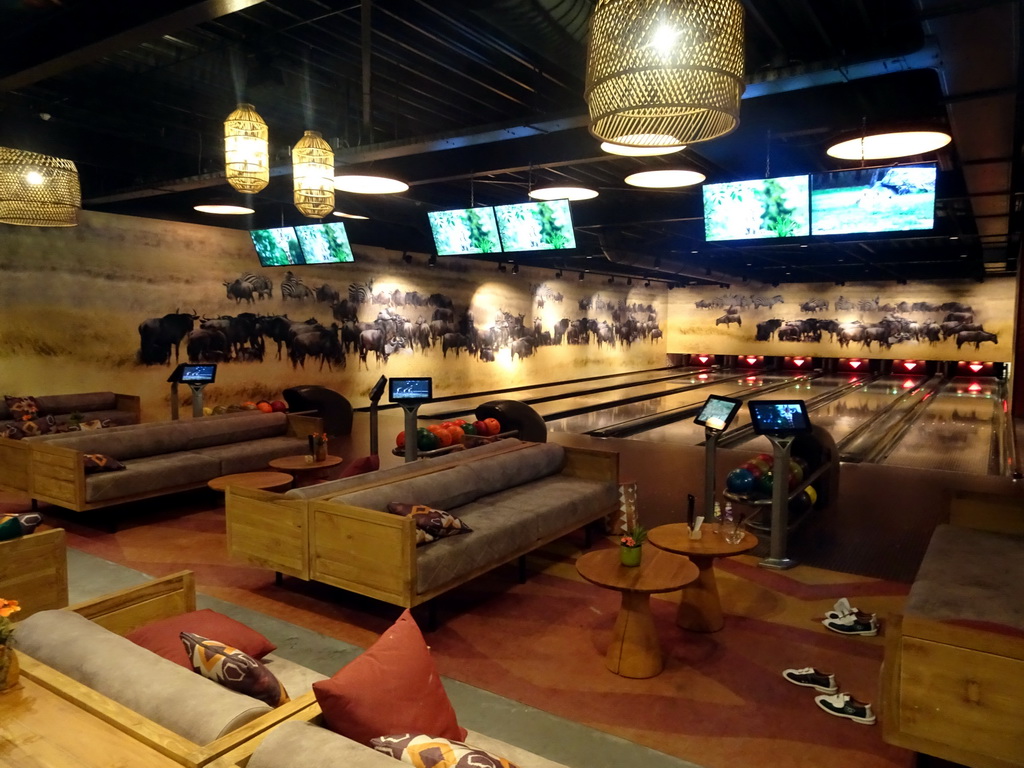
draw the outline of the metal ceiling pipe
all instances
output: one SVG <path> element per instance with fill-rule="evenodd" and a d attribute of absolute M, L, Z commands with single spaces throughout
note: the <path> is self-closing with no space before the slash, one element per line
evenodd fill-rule
<path fill-rule="evenodd" d="M 609 242 L 609 238 L 603 234 L 598 237 L 601 250 L 606 259 L 613 264 L 632 267 L 652 273 L 652 277 L 659 275 L 670 275 L 704 282 L 729 284 L 741 281 L 738 277 L 683 261 L 675 261 L 665 257 L 641 253 L 624 248 L 618 248 Z"/>
<path fill-rule="evenodd" d="M 372 138 L 372 99 L 371 95 L 372 67 L 372 14 L 373 0 L 361 0 L 361 74 L 362 96 L 362 133 L 365 142 Z"/>

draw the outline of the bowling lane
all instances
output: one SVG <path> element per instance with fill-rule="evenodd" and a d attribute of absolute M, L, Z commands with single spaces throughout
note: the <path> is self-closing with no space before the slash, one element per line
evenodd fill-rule
<path fill-rule="evenodd" d="M 992 462 L 991 457 L 998 454 L 997 440 L 1005 395 L 1003 383 L 997 380 L 981 380 L 958 378 L 946 384 L 881 463 L 887 465 L 920 468 L 939 469 L 984 475 L 999 471 L 998 461 Z"/>
<path fill-rule="evenodd" d="M 475 395 L 427 404 L 419 409 L 419 418 L 433 420 L 456 418 L 471 414 L 480 403 L 493 399 L 513 399 L 532 404 L 543 400 L 572 398 L 582 391 L 587 392 L 602 390 L 627 390 L 631 393 L 633 387 L 662 382 L 668 386 L 682 377 L 687 377 L 701 369 L 695 368 L 663 368 L 638 372 L 634 372 L 581 381 L 558 382 L 525 389 L 515 389 L 483 395 Z M 611 399 L 621 399 L 624 394 Z"/>
<path fill-rule="evenodd" d="M 643 401 L 612 406 L 607 408 L 547 421 L 549 431 L 585 433 L 674 409 L 690 407 L 696 409 L 712 394 L 721 396 L 740 397 L 750 394 L 752 390 L 789 381 L 804 374 L 762 374 L 742 376 L 740 372 L 734 370 L 691 375 L 690 380 L 693 386 L 687 391 L 663 396 L 655 395 Z M 575 399 L 571 405 L 576 406 Z"/>
<path fill-rule="evenodd" d="M 841 387 L 848 386 L 852 383 L 850 375 L 826 375 L 811 379 L 795 381 L 791 386 L 781 388 L 771 392 L 770 399 L 793 399 L 810 400 L 830 393 Z M 684 420 L 672 423 L 633 435 L 632 439 L 656 442 L 695 445 L 702 443 L 705 437 L 704 428 L 693 423 L 692 417 Z M 753 436 L 750 440 L 740 443 L 744 449 L 756 450 L 770 453 L 773 449 L 769 441 L 764 436 Z M 749 411 L 743 407 L 737 414 L 727 433 L 749 424 Z M 757 397 L 756 393 L 746 393 L 751 397 Z M 813 410 L 811 414 L 812 424 L 815 420 Z M 739 447 L 731 444 L 730 448 Z"/>

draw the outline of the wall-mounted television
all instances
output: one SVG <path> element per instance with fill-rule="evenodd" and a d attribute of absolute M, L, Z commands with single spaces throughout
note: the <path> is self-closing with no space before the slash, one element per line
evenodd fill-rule
<path fill-rule="evenodd" d="M 355 261 L 344 223 L 340 222 L 334 222 L 325 224 L 301 226 L 295 228 L 301 251 L 306 264 L 348 263 Z"/>
<path fill-rule="evenodd" d="M 502 249 L 493 208 L 488 207 L 427 212 L 437 254 L 443 256 L 488 253 L 499 253 Z"/>
<path fill-rule="evenodd" d="M 261 266 L 266 267 L 300 265 L 305 263 L 294 227 L 282 227 L 273 229 L 255 230 L 251 231 L 250 235 L 258 255 Z"/>
<path fill-rule="evenodd" d="M 937 168 L 934 163 L 839 171 L 811 175 L 810 185 L 811 235 L 835 235 L 861 233 L 910 231 L 932 229 L 934 225 Z"/>
<path fill-rule="evenodd" d="M 809 176 L 794 176 L 710 184 L 703 185 L 705 237 L 707 241 L 736 240 L 807 236 L 810 232 Z"/>
<path fill-rule="evenodd" d="M 498 206 L 494 208 L 495 216 L 503 250 L 507 252 L 562 249 L 571 249 L 576 247 L 575 237 L 570 208 L 568 199 Z"/>

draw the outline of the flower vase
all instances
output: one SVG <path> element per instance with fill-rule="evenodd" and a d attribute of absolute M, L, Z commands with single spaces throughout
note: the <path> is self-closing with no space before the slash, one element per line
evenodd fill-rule
<path fill-rule="evenodd" d="M 620 561 L 623 566 L 632 567 L 638 567 L 641 563 L 642 547 L 638 546 L 632 547 L 620 546 Z"/>
<path fill-rule="evenodd" d="M 6 691 L 12 689 L 18 684 L 20 669 L 18 659 L 14 649 L 6 645 L 0 645 L 0 692 Z"/>
<path fill-rule="evenodd" d="M 315 446 L 314 457 L 315 462 L 322 462 L 326 460 L 328 455 L 327 450 L 327 443 L 321 443 Z"/>

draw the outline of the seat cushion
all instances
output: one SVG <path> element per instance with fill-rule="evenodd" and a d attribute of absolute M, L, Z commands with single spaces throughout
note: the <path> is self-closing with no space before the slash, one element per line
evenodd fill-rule
<path fill-rule="evenodd" d="M 99 411 L 112 410 L 116 409 L 116 395 L 112 392 L 92 392 L 90 393 L 81 393 L 43 396 L 37 397 L 42 413 L 48 414 L 69 414 L 73 412 Z"/>
<path fill-rule="evenodd" d="M 307 441 L 287 436 L 278 436 L 214 446 L 190 451 L 190 453 L 216 460 L 220 463 L 220 475 L 263 470 L 267 468 L 268 462 L 272 459 L 290 455 L 307 453 Z"/>
<path fill-rule="evenodd" d="M 184 449 L 193 451 L 214 446 L 286 435 L 287 429 L 287 415 L 281 412 L 267 413 L 256 411 L 245 411 L 225 417 L 221 416 L 204 417 L 180 423 L 187 426 L 187 437 Z"/>
<path fill-rule="evenodd" d="M 180 452 L 164 455 L 150 456 L 123 462 L 126 466 L 126 471 L 86 475 L 86 502 L 108 501 L 128 496 L 152 494 L 161 490 L 176 487 L 198 486 L 221 474 L 221 463 L 218 459 L 187 452 Z"/>

